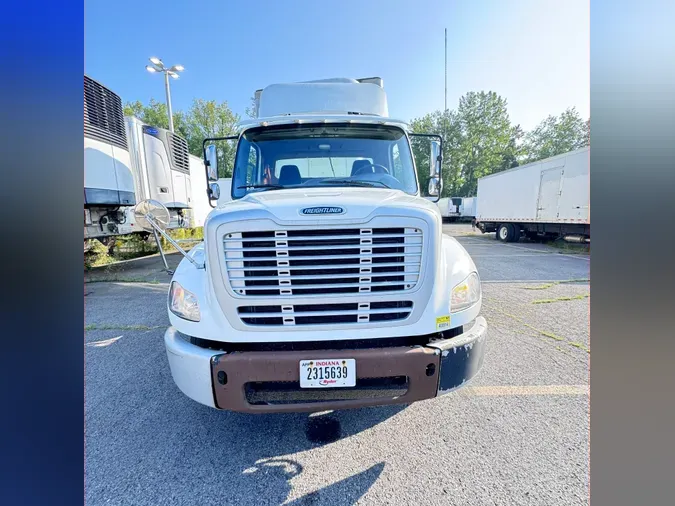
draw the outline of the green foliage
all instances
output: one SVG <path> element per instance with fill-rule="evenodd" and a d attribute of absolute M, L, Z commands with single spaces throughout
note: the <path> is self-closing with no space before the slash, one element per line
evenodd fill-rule
<path fill-rule="evenodd" d="M 532 131 L 525 136 L 525 146 L 527 154 L 527 162 L 531 162 L 561 154 L 590 145 L 590 119 L 584 122 L 575 108 L 569 108 L 558 117 L 550 115 L 544 120 Z"/>
<path fill-rule="evenodd" d="M 189 152 L 196 156 L 203 157 L 203 142 L 205 138 L 229 136 L 235 134 L 235 125 L 240 120 L 239 116 L 233 113 L 225 101 L 220 103 L 212 100 L 195 99 L 190 107 L 186 112 L 180 111 L 174 112 L 173 118 L 175 131 L 187 140 Z M 150 125 L 162 128 L 168 129 L 168 116 L 166 104 L 151 99 L 149 105 L 144 105 L 140 101 L 125 103 L 124 110 L 125 115 L 133 116 Z M 222 142 L 218 145 L 218 155 L 219 177 L 231 177 L 235 148 L 232 143 Z"/>
<path fill-rule="evenodd" d="M 456 162 L 460 166 L 457 184 L 457 194 L 461 196 L 471 196 L 476 195 L 478 178 L 491 174 L 504 165 L 506 159 L 513 157 L 512 148 L 512 139 L 514 135 L 514 129 L 511 125 L 507 109 L 507 101 L 494 92 L 469 92 L 460 99 L 457 114 L 459 118 L 461 144 Z"/>
<path fill-rule="evenodd" d="M 512 126 L 509 119 L 506 100 L 493 92 L 470 92 L 461 98 L 457 111 L 437 111 L 412 121 L 411 125 L 413 132 L 437 133 L 444 138 L 443 161 L 443 177 L 444 187 L 442 196 L 472 196 L 476 194 L 477 179 L 494 172 L 516 165 L 521 151 L 519 140 L 523 134 L 519 126 Z M 417 142 L 412 146 L 421 182 L 428 180 L 428 143 Z"/>
<path fill-rule="evenodd" d="M 218 103 L 212 100 L 195 99 L 185 118 L 186 128 L 185 138 L 187 139 L 190 152 L 197 156 L 203 156 L 203 139 L 208 138 L 229 136 L 235 134 L 235 125 L 241 118 L 232 112 L 226 102 Z M 219 177 L 231 177 L 236 146 L 230 142 L 223 141 L 217 143 Z"/>
<path fill-rule="evenodd" d="M 558 117 L 550 116 L 533 131 L 526 134 L 519 125 L 512 125 L 509 118 L 506 100 L 494 92 L 468 92 L 460 98 L 458 110 L 436 111 L 410 121 L 412 131 L 416 133 L 437 133 L 444 138 L 443 159 L 443 197 L 475 196 L 477 192 L 477 180 L 482 177 L 523 164 L 570 151 L 588 145 L 590 141 L 590 119 L 584 122 L 574 108 L 569 109 Z M 412 138 L 412 148 L 423 192 L 429 179 L 428 171 L 429 140 Z"/>
<path fill-rule="evenodd" d="M 84 254 L 84 266 L 87 270 L 92 268 L 109 264 L 115 260 L 109 255 L 109 249 L 99 241 L 95 239 L 88 241 L 86 250 Z"/>
<path fill-rule="evenodd" d="M 245 112 L 245 113 L 247 117 L 252 119 L 257 117 L 256 112 L 256 104 L 255 97 L 251 97 L 249 106 L 246 107 Z"/>

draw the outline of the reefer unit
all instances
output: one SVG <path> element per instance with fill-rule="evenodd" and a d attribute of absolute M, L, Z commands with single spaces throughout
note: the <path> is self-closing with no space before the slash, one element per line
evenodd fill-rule
<path fill-rule="evenodd" d="M 125 120 L 134 175 L 137 200 L 154 199 L 165 205 L 171 214 L 170 228 L 191 227 L 192 194 L 189 155 L 187 141 L 177 134 L 165 129 L 148 125 L 135 117 L 127 116 Z"/>

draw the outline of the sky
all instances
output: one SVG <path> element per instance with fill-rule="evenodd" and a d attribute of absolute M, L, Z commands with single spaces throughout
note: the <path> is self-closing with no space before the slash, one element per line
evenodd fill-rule
<path fill-rule="evenodd" d="M 87 0 L 85 4 L 85 73 L 120 95 L 123 101 L 165 100 L 163 77 L 144 70 L 150 56 L 160 57 L 166 65 L 181 64 L 186 68 L 179 79 L 170 81 L 173 111 L 188 109 L 194 98 L 227 102 L 233 111 L 243 116 L 255 90 L 270 84 L 336 77 L 383 77 L 391 117 L 407 121 L 444 108 L 444 28 L 448 30 L 447 108 L 456 110 L 461 96 L 470 91 L 494 91 L 507 99 L 511 121 L 529 131 L 549 115 L 556 115 L 574 106 L 585 120 L 590 115 L 589 70 L 590 23 L 589 0 L 296 0 L 243 2 L 232 0 L 175 1 Z"/>

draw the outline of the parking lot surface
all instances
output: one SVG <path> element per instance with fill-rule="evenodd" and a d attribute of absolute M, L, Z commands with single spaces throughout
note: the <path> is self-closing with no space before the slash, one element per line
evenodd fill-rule
<path fill-rule="evenodd" d="M 294 504 L 458 504 L 526 504 L 571 505 L 589 503 L 589 256 L 571 254 L 540 244 L 503 244 L 486 236 L 472 235 L 470 226 L 452 225 L 443 228 L 458 239 L 473 256 L 483 282 L 483 313 L 490 327 L 484 368 L 471 385 L 446 396 L 405 406 L 349 410 L 323 414 L 252 415 L 215 411 L 186 398 L 173 384 L 163 343 L 163 333 L 168 324 L 166 298 L 169 276 L 160 271 L 159 257 L 151 257 L 86 274 L 85 291 L 85 452 L 85 491 L 87 504 L 200 504 Z M 169 255 L 173 266 L 179 261 L 178 255 Z"/>

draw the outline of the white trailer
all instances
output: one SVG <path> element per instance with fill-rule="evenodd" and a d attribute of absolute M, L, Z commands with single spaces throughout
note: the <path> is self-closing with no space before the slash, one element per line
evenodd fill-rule
<path fill-rule="evenodd" d="M 459 219 L 473 219 L 476 215 L 476 197 L 466 197 L 461 199 L 461 203 L 459 207 Z"/>
<path fill-rule="evenodd" d="M 523 235 L 532 238 L 545 237 L 556 238 L 561 237 L 579 242 L 590 241 L 590 189 L 589 178 L 590 146 L 478 179 L 477 214 L 477 225 L 482 232 L 496 232 L 496 238 L 506 242 L 516 241 Z"/>
<path fill-rule="evenodd" d="M 101 84 L 85 75 L 84 80 L 84 239 L 103 238 L 133 231 L 127 220 L 128 212 L 136 202 L 136 197 L 130 155 L 124 123 L 121 98 Z"/>
<path fill-rule="evenodd" d="M 169 228 L 192 227 L 192 188 L 189 155 L 187 141 L 177 134 L 165 129 L 151 126 L 132 116 L 124 117 L 129 144 L 137 200 L 153 199 L 162 203 L 169 210 L 171 219 Z M 133 223 L 134 219 L 131 214 L 128 219 Z"/>
<path fill-rule="evenodd" d="M 448 197 L 439 199 L 437 204 L 444 220 L 451 221 L 458 221 L 475 218 L 475 197 L 457 197 L 447 198 Z"/>
<path fill-rule="evenodd" d="M 441 215 L 444 219 L 448 218 L 450 209 L 450 199 L 446 197 L 445 198 L 441 198 L 437 203 L 437 205 L 441 214 Z"/>

